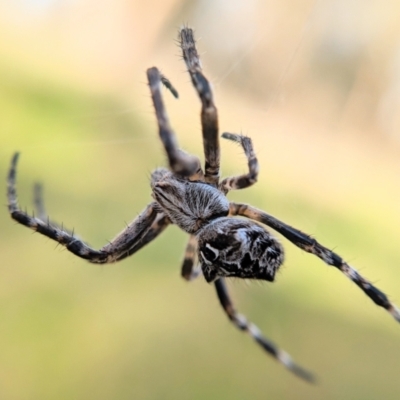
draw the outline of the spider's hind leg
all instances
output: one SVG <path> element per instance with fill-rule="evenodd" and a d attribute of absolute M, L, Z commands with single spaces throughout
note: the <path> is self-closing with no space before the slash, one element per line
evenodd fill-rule
<path fill-rule="evenodd" d="M 108 244 L 99 250 L 94 249 L 72 234 L 54 225 L 39 218 L 30 215 L 20 209 L 17 196 L 16 185 L 17 165 L 19 154 L 15 153 L 12 159 L 7 181 L 7 188 L 8 208 L 10 215 L 15 221 L 57 242 L 66 248 L 75 255 L 92 263 L 112 263 L 132 254 L 157 236 L 164 228 L 168 222 L 160 211 L 157 203 L 150 203 L 142 213 L 118 235 Z M 43 205 L 40 193 L 37 200 L 40 208 Z M 44 209 L 39 212 L 44 212 Z"/>
<path fill-rule="evenodd" d="M 254 324 L 250 322 L 242 315 L 237 312 L 230 298 L 224 278 L 221 278 L 215 281 L 215 286 L 220 303 L 231 322 L 240 330 L 248 333 L 263 349 L 294 374 L 303 379 L 310 382 L 314 381 L 313 375 L 298 365 L 294 363 L 289 354 L 279 348 L 273 343 L 263 336 L 259 329 Z"/>
<path fill-rule="evenodd" d="M 151 225 L 148 230 L 142 238 L 133 245 L 126 251 L 119 256 L 116 261 L 119 261 L 133 254 L 155 239 L 160 234 L 167 228 L 170 223 L 170 221 L 166 215 L 162 213 L 159 213 L 154 221 Z"/>
<path fill-rule="evenodd" d="M 49 226 L 56 227 L 62 231 L 68 233 L 78 239 L 78 236 L 73 234 L 72 230 L 67 229 L 61 224 L 49 219 L 49 217 L 45 207 L 43 192 L 43 186 L 39 183 L 35 183 L 33 187 L 33 200 L 34 210 L 38 219 L 42 221 L 46 221 Z"/>
<path fill-rule="evenodd" d="M 391 302 L 387 296 L 366 279 L 361 276 L 356 270 L 347 263 L 337 254 L 322 245 L 313 238 L 297 229 L 290 226 L 270 215 L 249 205 L 237 203 L 230 203 L 230 215 L 238 215 L 246 217 L 253 220 L 258 221 L 274 229 L 299 248 L 318 257 L 327 264 L 335 267 L 339 270 L 358 286 L 375 304 L 387 310 L 396 321 L 400 322 L 400 310 L 396 305 Z"/>

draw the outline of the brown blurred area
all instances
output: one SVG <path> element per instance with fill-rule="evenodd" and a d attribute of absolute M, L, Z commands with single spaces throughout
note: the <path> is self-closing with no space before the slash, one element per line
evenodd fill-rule
<path fill-rule="evenodd" d="M 49 215 L 98 248 L 138 214 L 150 200 L 149 172 L 166 161 L 159 140 L 145 74 L 146 68 L 157 65 L 180 92 L 177 101 L 164 91 L 167 110 L 179 141 L 185 149 L 202 156 L 199 101 L 183 65 L 176 42 L 178 28 L 184 24 L 194 27 L 205 73 L 212 83 L 219 112 L 220 131 L 241 132 L 253 138 L 260 166 L 259 183 L 248 190 L 229 194 L 231 200 L 246 201 L 315 236 L 327 247 L 333 248 L 399 305 L 400 129 L 400 3 L 395 0 L 279 0 L 146 0 L 17 0 L 0 2 L 0 137 L 5 138 L 0 148 L 0 173 L 5 178 L 12 152 L 21 150 L 18 183 L 21 207 L 31 209 L 31 185 L 37 180 L 43 182 Z M 398 373 L 400 365 L 399 326 L 339 273 L 283 241 L 288 253 L 285 264 L 274 285 L 247 285 L 237 281 L 230 283 L 238 309 L 259 325 L 263 332 L 316 374 L 320 383 L 310 388 L 264 355 L 246 336 L 234 331 L 220 309 L 212 288 L 200 278 L 191 284 L 181 281 L 178 273 L 187 236 L 173 227 L 138 254 L 115 265 L 98 268 L 55 247 L 54 243 L 11 222 L 5 207 L 0 215 L 0 399 L 281 399 L 397 399 L 400 392 Z M 238 148 L 221 140 L 223 176 L 246 171 L 245 159 Z"/>

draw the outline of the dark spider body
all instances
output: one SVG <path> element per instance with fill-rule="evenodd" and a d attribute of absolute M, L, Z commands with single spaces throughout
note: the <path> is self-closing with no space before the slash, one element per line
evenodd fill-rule
<path fill-rule="evenodd" d="M 180 30 L 179 38 L 183 56 L 193 85 L 201 101 L 201 120 L 205 163 L 204 172 L 197 157 L 187 154 L 179 148 L 175 135 L 169 123 L 161 93 L 161 82 L 178 98 L 178 93 L 166 77 L 154 67 L 147 70 L 147 76 L 159 132 L 168 159 L 169 169 L 159 168 L 152 173 L 151 182 L 153 201 L 118 235 L 109 243 L 97 251 L 72 233 L 50 220 L 44 210 L 40 186 L 35 185 L 34 200 L 37 217 L 32 216 L 21 210 L 18 204 L 16 189 L 16 172 L 18 153 L 13 156 L 7 180 L 8 207 L 11 217 L 19 223 L 54 240 L 79 257 L 98 264 L 111 263 L 121 260 L 133 254 L 156 238 L 171 224 L 176 224 L 190 235 L 181 269 L 182 278 L 192 280 L 202 272 L 207 282 L 213 282 L 220 303 L 227 316 L 237 328 L 246 332 L 268 353 L 292 372 L 305 380 L 312 381 L 312 375 L 292 361 L 291 357 L 264 336 L 256 326 L 236 311 L 228 292 L 224 278 L 231 277 L 273 281 L 277 271 L 283 262 L 283 249 L 279 242 L 262 226 L 253 221 L 261 223 L 275 230 L 299 248 L 318 257 L 327 264 L 338 269 L 359 287 L 374 303 L 388 311 L 400 323 L 400 311 L 383 293 L 363 277 L 337 254 L 318 243 L 315 239 L 268 214 L 249 205 L 230 202 L 226 196 L 230 190 L 247 188 L 257 181 L 258 165 L 251 139 L 245 136 L 224 132 L 221 137 L 238 143 L 242 148 L 248 161 L 248 170 L 246 174 L 226 178 L 220 181 L 220 156 L 218 116 L 209 82 L 203 74 L 196 48 L 192 29 L 186 27 Z M 197 257 L 201 265 L 201 270 L 196 264 Z"/>
<path fill-rule="evenodd" d="M 283 262 L 283 249 L 279 242 L 266 230 L 261 226 L 250 221 L 234 218 L 225 218 L 216 219 L 203 227 L 196 236 L 198 241 L 199 253 L 199 258 L 204 276 L 207 282 L 211 282 L 218 278 L 225 277 L 234 277 L 248 279 L 256 279 L 269 281 L 273 281 L 277 270 Z"/>
<path fill-rule="evenodd" d="M 186 232 L 195 235 L 198 243 L 198 256 L 204 276 L 208 283 L 220 277 L 233 277 L 273 281 L 276 272 L 283 261 L 283 248 L 272 235 L 261 226 L 253 222 L 235 218 L 227 218 L 229 211 L 229 202 L 224 194 L 212 185 L 199 181 L 192 181 L 179 178 L 166 169 L 161 168 L 152 173 L 151 185 L 153 192 L 152 196 L 168 216 L 170 220 Z"/>

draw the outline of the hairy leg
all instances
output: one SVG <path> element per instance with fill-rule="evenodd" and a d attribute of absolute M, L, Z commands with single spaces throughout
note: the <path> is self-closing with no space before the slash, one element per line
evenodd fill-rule
<path fill-rule="evenodd" d="M 51 220 L 48 215 L 45 207 L 43 195 L 43 187 L 40 183 L 35 183 L 33 189 L 33 197 L 34 211 L 35 215 L 39 220 L 46 221 L 47 224 L 56 227 L 65 232 L 72 234 L 70 230 L 65 228 L 63 225 L 58 223 Z M 78 238 L 78 235 L 74 235 L 75 238 Z"/>
<path fill-rule="evenodd" d="M 229 190 L 242 189 L 246 188 L 252 185 L 257 182 L 259 167 L 257 159 L 254 151 L 252 142 L 250 138 L 245 136 L 225 132 L 222 135 L 223 138 L 239 143 L 242 147 L 248 160 L 248 164 L 249 172 L 243 175 L 225 178 L 219 185 L 220 190 L 226 194 Z"/>
<path fill-rule="evenodd" d="M 199 162 L 197 157 L 191 156 L 180 150 L 174 133 L 170 125 L 162 98 L 161 91 L 161 75 L 156 67 L 147 69 L 147 76 L 158 125 L 160 138 L 164 146 L 168 159 L 171 170 L 175 173 L 186 177 L 195 174 L 199 167 Z"/>
<path fill-rule="evenodd" d="M 160 73 L 160 79 L 162 84 L 170 91 L 173 96 L 177 99 L 179 98 L 179 94 L 178 92 L 167 77 Z"/>
<path fill-rule="evenodd" d="M 159 213 L 159 209 L 156 203 L 149 204 L 143 212 L 124 230 L 111 242 L 99 250 L 94 249 L 72 234 L 57 226 L 52 225 L 49 221 L 46 222 L 39 218 L 29 215 L 20 209 L 18 204 L 16 188 L 16 169 L 19 154 L 17 152 L 13 157 L 8 175 L 7 186 L 8 209 L 12 218 L 21 224 L 26 226 L 35 231 L 61 244 L 78 257 L 85 259 L 93 263 L 111 263 L 123 258 L 126 253 L 132 254 L 131 249 L 135 247 L 138 249 L 143 247 L 146 236 L 157 218 Z M 148 234 L 150 235 L 147 239 L 155 237 L 154 233 Z M 42 206 L 41 198 L 38 203 Z"/>
<path fill-rule="evenodd" d="M 201 115 L 201 120 L 204 152 L 205 156 L 205 181 L 209 183 L 217 185 L 219 181 L 220 165 L 220 150 L 218 132 L 218 116 L 217 109 L 214 103 L 212 91 L 209 83 L 203 74 L 201 69 L 200 60 L 195 45 L 195 41 L 192 29 L 185 27 L 179 31 L 179 40 L 183 55 L 184 60 L 186 64 L 193 84 L 200 98 L 202 104 Z"/>
<path fill-rule="evenodd" d="M 308 381 L 313 381 L 313 376 L 307 371 L 293 362 L 289 354 L 279 348 L 273 343 L 262 335 L 262 334 L 257 326 L 250 322 L 242 315 L 237 312 L 230 298 L 224 278 L 221 278 L 215 281 L 215 286 L 220 303 L 231 322 L 240 330 L 246 332 L 269 354 L 282 364 L 289 370 L 301 378 Z"/>
<path fill-rule="evenodd" d="M 164 213 L 159 213 L 156 218 L 147 231 L 141 240 L 137 241 L 126 251 L 119 256 L 116 261 L 119 261 L 125 258 L 130 256 L 135 253 L 149 243 L 155 239 L 161 233 L 165 230 L 170 223 L 168 218 Z"/>
<path fill-rule="evenodd" d="M 329 265 L 337 268 L 359 287 L 375 304 L 384 308 L 400 323 L 400 311 L 398 307 L 390 301 L 386 295 L 377 288 L 370 282 L 364 278 L 352 267 L 348 264 L 337 254 L 322 245 L 313 238 L 297 229 L 290 226 L 270 215 L 249 205 L 236 203 L 230 203 L 230 215 L 240 215 L 260 222 L 272 228 L 281 234 L 295 245 L 305 251 L 315 255 Z"/>

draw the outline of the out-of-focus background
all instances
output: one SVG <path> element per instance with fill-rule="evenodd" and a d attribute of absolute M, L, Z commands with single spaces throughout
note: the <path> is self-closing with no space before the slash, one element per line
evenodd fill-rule
<path fill-rule="evenodd" d="M 343 256 L 396 302 L 400 304 L 400 204 L 400 6 L 398 0 L 205 1 L 157 0 L 17 0 L 0 3 L 0 168 L 5 194 L 5 176 L 13 151 L 21 151 L 18 184 L 21 207 L 32 210 L 32 183 L 43 182 L 48 213 L 97 248 L 103 246 L 150 201 L 149 174 L 155 166 L 165 165 L 145 76 L 146 67 L 157 65 L 181 93 L 178 101 L 165 91 L 165 100 L 172 123 L 184 149 L 202 155 L 198 101 L 174 41 L 182 23 L 195 27 L 204 69 L 213 84 L 222 131 L 242 132 L 253 137 L 260 164 L 259 184 L 248 190 L 229 194 L 231 199 L 250 203 L 311 234 Z M 399 399 L 400 327 L 343 275 L 283 240 L 288 255 L 275 284 L 232 281 L 229 286 L 239 309 L 302 365 L 315 372 L 319 383 L 313 386 L 298 380 L 260 350 L 250 338 L 233 328 L 220 308 L 213 287 L 200 278 L 191 284 L 180 279 L 180 266 L 187 236 L 174 226 L 138 254 L 119 263 L 103 267 L 86 263 L 48 240 L 12 222 L 4 206 L 0 214 L 0 399 L 363 399 Z M 224 175 L 246 171 L 246 162 L 240 148 L 222 140 L 222 163 Z"/>

